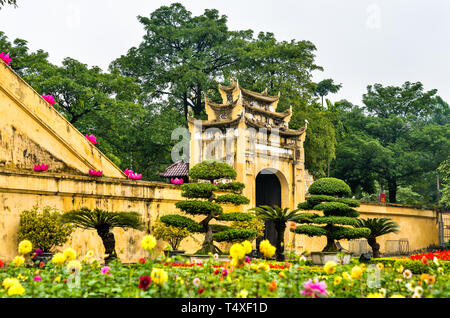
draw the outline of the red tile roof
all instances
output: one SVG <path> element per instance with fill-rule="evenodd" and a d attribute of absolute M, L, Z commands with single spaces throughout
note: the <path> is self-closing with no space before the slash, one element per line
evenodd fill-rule
<path fill-rule="evenodd" d="M 167 178 L 178 177 L 183 177 L 187 176 L 189 169 L 189 164 L 181 160 L 170 166 L 166 169 L 164 173 L 159 173 L 159 176 Z"/>

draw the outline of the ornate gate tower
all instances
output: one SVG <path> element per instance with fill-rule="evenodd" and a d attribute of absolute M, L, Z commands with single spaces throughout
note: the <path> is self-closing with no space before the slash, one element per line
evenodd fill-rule
<path fill-rule="evenodd" d="M 246 186 L 243 194 L 251 200 L 249 207 L 254 207 L 258 205 L 276 205 L 286 208 L 293 208 L 304 199 L 307 188 L 312 179 L 305 169 L 303 144 L 306 136 L 307 124 L 299 130 L 294 130 L 287 128 L 292 115 L 292 106 L 288 111 L 281 113 L 275 112 L 280 96 L 268 96 L 267 90 L 261 93 L 253 92 L 240 87 L 238 82 L 233 80 L 232 85 L 228 87 L 219 85 L 219 91 L 223 100 L 222 104 L 215 104 L 205 96 L 205 104 L 208 120 L 204 121 L 188 117 L 191 136 L 190 147 L 190 167 L 200 162 L 213 159 L 225 162 L 233 166 L 237 173 L 237 181 L 243 182 Z"/>

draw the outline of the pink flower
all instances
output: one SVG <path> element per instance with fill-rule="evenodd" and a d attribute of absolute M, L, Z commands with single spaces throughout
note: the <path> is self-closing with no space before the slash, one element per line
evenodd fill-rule
<path fill-rule="evenodd" d="M 247 263 L 251 263 L 251 258 L 248 256 L 246 256 L 245 261 Z"/>
<path fill-rule="evenodd" d="M 124 174 L 128 176 L 129 178 L 129 175 L 133 173 L 133 171 L 127 168 L 127 169 L 124 170 Z"/>
<path fill-rule="evenodd" d="M 101 268 L 101 273 L 105 275 L 109 275 L 113 274 L 111 272 L 111 268 L 108 266 L 103 266 L 105 267 Z"/>
<path fill-rule="evenodd" d="M 227 269 L 223 269 L 222 274 L 223 277 L 225 277 L 229 274 L 228 273 Z"/>
<path fill-rule="evenodd" d="M 128 176 L 130 179 L 135 180 L 141 180 L 142 178 L 142 174 L 132 173 L 131 172 Z"/>
<path fill-rule="evenodd" d="M 35 165 L 34 167 L 34 171 L 47 171 L 49 167 L 50 166 L 46 164 L 43 164 L 39 165 Z"/>
<path fill-rule="evenodd" d="M 12 62 L 12 58 L 10 58 L 8 54 L 6 54 L 3 52 L 1 52 L 0 55 L 0 59 L 4 61 L 7 65 L 10 65 L 11 60 Z"/>
<path fill-rule="evenodd" d="M 177 185 L 182 185 L 184 182 L 182 178 L 181 179 L 177 178 L 173 179 L 172 177 L 171 182 L 172 184 Z"/>
<path fill-rule="evenodd" d="M 95 136 L 91 134 L 91 135 L 88 136 L 86 133 L 85 137 L 94 145 L 98 143 Z"/>
<path fill-rule="evenodd" d="M 42 278 L 38 275 L 34 277 L 33 280 L 36 281 L 42 281 Z"/>
<path fill-rule="evenodd" d="M 102 176 L 103 171 L 102 173 L 102 171 L 98 171 L 90 169 L 89 172 L 90 175 L 93 176 L 99 177 Z"/>
<path fill-rule="evenodd" d="M 304 289 L 301 294 L 309 296 L 313 298 L 318 298 L 322 296 L 327 296 L 327 292 L 326 290 L 327 286 L 325 282 L 319 282 L 317 278 L 313 282 L 311 279 L 304 283 Z"/>
<path fill-rule="evenodd" d="M 56 102 L 54 97 L 51 95 L 42 95 L 43 99 L 47 101 L 49 104 L 53 106 L 55 103 Z"/>
<path fill-rule="evenodd" d="M 198 287 L 200 284 L 200 279 L 199 278 L 195 278 L 193 281 L 193 284 Z"/>

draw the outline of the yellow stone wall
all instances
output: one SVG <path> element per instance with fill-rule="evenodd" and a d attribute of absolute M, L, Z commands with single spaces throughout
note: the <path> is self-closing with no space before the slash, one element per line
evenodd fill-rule
<path fill-rule="evenodd" d="M 106 178 L 98 179 L 82 176 L 74 176 L 46 173 L 30 173 L 0 170 L 0 259 L 9 260 L 16 256 L 17 243 L 17 231 L 21 211 L 33 208 L 33 206 L 43 207 L 48 206 L 53 207 L 65 212 L 83 207 L 104 209 L 110 211 L 135 211 L 140 213 L 148 229 L 162 215 L 180 212 L 173 206 L 177 201 L 183 200 L 180 189 L 176 186 L 161 183 L 147 182 L 139 182 Z M 397 234 L 390 234 L 380 238 L 381 251 L 384 252 L 384 241 L 393 239 L 408 238 L 411 250 L 427 247 L 432 244 L 437 244 L 438 235 L 435 212 L 430 210 L 421 210 L 409 208 L 367 204 L 363 204 L 359 209 L 362 218 L 385 217 L 391 218 L 400 224 L 401 232 Z M 144 255 L 140 245 L 140 241 L 145 232 L 130 230 L 115 229 L 116 239 L 116 246 L 120 259 L 125 262 L 134 262 Z M 92 249 L 100 259 L 103 254 L 103 246 L 95 231 L 77 230 L 72 235 L 70 240 L 65 246 L 57 248 L 61 250 L 70 246 L 82 255 Z M 309 251 L 319 251 L 326 245 L 325 238 L 310 238 L 300 235 L 296 235 L 296 246 Z M 193 253 L 199 249 L 202 241 L 202 235 L 197 235 L 182 242 L 181 248 L 189 253 Z M 292 241 L 293 233 L 286 231 L 285 238 L 286 245 Z M 234 206 L 225 206 L 225 212 L 235 211 Z M 165 246 L 165 242 L 158 242 L 158 251 Z M 221 244 L 220 249 L 228 250 L 229 244 Z M 348 247 L 346 241 L 342 241 L 343 247 Z"/>

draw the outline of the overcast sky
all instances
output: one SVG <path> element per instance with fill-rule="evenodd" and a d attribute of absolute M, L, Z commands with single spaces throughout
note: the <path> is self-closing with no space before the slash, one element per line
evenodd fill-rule
<path fill-rule="evenodd" d="M 48 52 L 52 62 L 58 64 L 66 57 L 72 57 L 90 65 L 97 65 L 106 70 L 110 62 L 140 43 L 144 32 L 136 17 L 140 15 L 147 16 L 160 6 L 180 1 L 195 15 L 202 14 L 205 8 L 214 8 L 228 16 L 229 28 L 233 30 L 251 29 L 255 31 L 273 32 L 278 40 L 309 40 L 317 46 L 316 63 L 324 68 L 324 72 L 314 72 L 314 80 L 319 81 L 325 78 L 332 78 L 344 86 L 338 94 L 330 96 L 333 101 L 345 98 L 354 103 L 361 104 L 362 94 L 366 92 L 367 85 L 378 83 L 385 85 L 400 85 L 406 81 L 421 81 L 427 90 L 435 88 L 446 101 L 450 103 L 450 0 L 444 0 L 307 0 L 198 0 L 182 1 L 142 0 L 17 0 L 19 7 L 5 6 L 0 11 L 0 31 L 4 31 L 10 39 L 21 38 L 27 40 L 32 50 L 42 49 Z"/>

